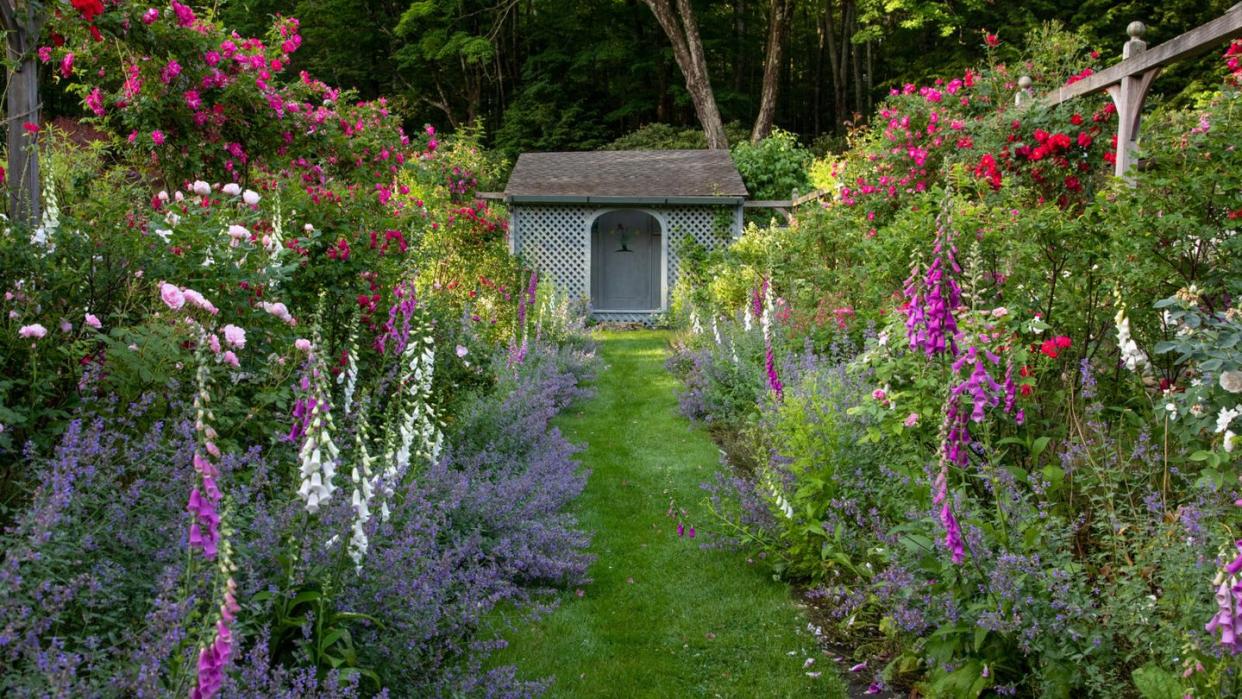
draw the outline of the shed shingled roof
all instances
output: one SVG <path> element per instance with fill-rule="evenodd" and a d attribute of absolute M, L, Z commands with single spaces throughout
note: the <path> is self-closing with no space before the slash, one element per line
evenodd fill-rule
<path fill-rule="evenodd" d="M 520 155 L 510 176 L 504 194 L 510 197 L 623 197 L 648 198 L 675 197 L 747 197 L 747 190 L 727 150 L 698 150 L 603 151 L 526 153 Z"/>

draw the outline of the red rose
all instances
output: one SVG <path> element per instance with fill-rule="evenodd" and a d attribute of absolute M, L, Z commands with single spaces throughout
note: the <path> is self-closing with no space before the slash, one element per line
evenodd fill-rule
<path fill-rule="evenodd" d="M 92 22 L 105 11 L 101 0 L 71 0 L 71 4 L 78 12 L 87 23 Z"/>

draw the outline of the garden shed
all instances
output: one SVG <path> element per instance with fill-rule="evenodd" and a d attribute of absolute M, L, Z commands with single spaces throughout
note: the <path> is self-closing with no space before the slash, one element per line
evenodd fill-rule
<path fill-rule="evenodd" d="M 575 299 L 589 299 L 595 320 L 621 322 L 650 322 L 655 315 L 666 310 L 678 276 L 679 254 L 688 237 L 709 248 L 726 244 L 742 232 L 742 208 L 748 192 L 727 150 L 667 150 L 524 153 L 518 158 L 503 195 L 510 211 L 510 243 L 513 251 Z"/>

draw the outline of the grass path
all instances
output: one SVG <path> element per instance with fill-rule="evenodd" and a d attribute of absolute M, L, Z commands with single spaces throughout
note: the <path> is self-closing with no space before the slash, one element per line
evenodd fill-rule
<path fill-rule="evenodd" d="M 787 587 L 746 563 L 744 554 L 699 548 L 712 537 L 700 486 L 718 467 L 718 451 L 708 435 L 679 415 L 675 396 L 676 382 L 663 368 L 667 334 L 653 331 L 601 333 L 598 337 L 606 366 L 596 384 L 597 396 L 572 408 L 557 423 L 570 440 L 586 447 L 578 457 L 591 471 L 590 481 L 576 506 L 584 526 L 594 532 L 592 582 L 578 594 L 566 594 L 559 609 L 535 625 L 526 624 L 506 635 L 511 644 L 496 660 L 516 664 L 521 677 L 555 677 L 551 697 L 842 697 L 840 681 L 805 631 L 806 622 L 792 602 Z M 678 538 L 675 520 L 667 516 L 670 500 L 689 513 L 686 524 L 697 527 L 697 539 Z M 808 677 L 802 663 L 813 655 L 822 677 Z"/>

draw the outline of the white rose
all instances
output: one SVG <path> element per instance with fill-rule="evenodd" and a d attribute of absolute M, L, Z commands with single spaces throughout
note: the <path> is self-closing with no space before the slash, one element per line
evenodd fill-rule
<path fill-rule="evenodd" d="M 228 183 L 222 187 L 222 192 L 230 196 L 238 196 L 241 192 L 241 187 L 236 183 Z"/>
<path fill-rule="evenodd" d="M 1222 372 L 1219 378 L 1219 383 L 1222 389 L 1231 393 L 1242 393 L 1242 370 L 1234 370 Z"/>

